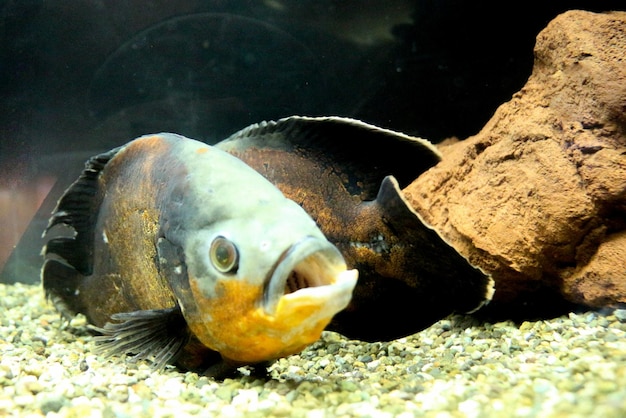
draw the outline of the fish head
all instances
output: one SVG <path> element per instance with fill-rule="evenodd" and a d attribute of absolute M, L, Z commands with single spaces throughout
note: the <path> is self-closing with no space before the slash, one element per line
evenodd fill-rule
<path fill-rule="evenodd" d="M 287 206 L 266 211 L 257 210 L 253 216 L 226 220 L 212 224 L 210 228 L 193 233 L 185 248 L 189 287 L 194 302 L 179 301 L 191 330 L 204 345 L 220 353 L 226 359 L 236 363 L 249 364 L 271 360 L 297 353 L 316 340 L 335 314 L 345 308 L 350 301 L 357 279 L 357 270 L 348 270 L 343 257 L 336 247 L 327 240 L 309 217 L 300 215 L 301 208 L 291 201 Z"/>

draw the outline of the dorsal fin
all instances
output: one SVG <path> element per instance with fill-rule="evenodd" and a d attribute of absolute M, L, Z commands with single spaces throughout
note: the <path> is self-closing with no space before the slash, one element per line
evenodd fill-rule
<path fill-rule="evenodd" d="M 440 161 L 440 154 L 434 146 L 426 140 L 409 136 L 401 133 L 371 125 L 358 120 L 340 117 L 311 117 L 293 116 L 275 121 L 263 122 L 249 126 L 216 145 L 229 152 L 244 153 L 249 148 L 267 148 L 293 152 L 324 166 L 348 178 L 346 186 L 352 194 L 364 196 L 367 201 L 375 198 L 382 180 L 388 175 L 393 175 L 403 188 L 425 171 Z"/>
<path fill-rule="evenodd" d="M 111 158 L 116 155 L 120 148 L 117 148 L 91 158 L 85 163 L 85 168 L 80 176 L 65 192 L 59 200 L 43 234 L 44 238 L 55 226 L 62 224 L 72 229 L 74 233 L 70 236 L 61 236 L 50 239 L 44 247 L 43 253 L 48 259 L 53 253 L 55 258 L 60 258 L 84 276 L 91 274 L 93 266 L 93 248 L 94 236 L 93 232 L 100 202 L 98 195 L 98 177 Z M 42 273 L 45 288 L 46 271 L 45 264 Z"/>

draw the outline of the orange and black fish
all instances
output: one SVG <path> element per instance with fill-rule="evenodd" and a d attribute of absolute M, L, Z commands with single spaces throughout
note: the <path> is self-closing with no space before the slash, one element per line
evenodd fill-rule
<path fill-rule="evenodd" d="M 298 352 L 317 339 L 332 317 L 349 303 L 357 278 L 356 270 L 348 270 L 341 254 L 325 237 L 305 211 L 242 161 L 214 147 L 178 135 L 164 133 L 139 138 L 111 151 L 91 158 L 82 174 L 60 199 L 47 227 L 42 280 L 46 295 L 67 320 L 79 313 L 84 314 L 95 330 L 103 334 L 97 338 L 108 353 L 133 354 L 138 358 L 152 358 L 157 368 L 173 362 L 183 368 L 215 374 L 246 364 L 259 364 Z"/>
<path fill-rule="evenodd" d="M 401 190 L 422 173 L 440 161 L 440 154 L 430 142 L 378 127 L 356 120 L 337 117 L 295 117 L 255 124 L 233 135 L 215 146 L 240 158 L 272 182 L 289 198 L 300 204 L 316 221 L 327 238 L 340 249 L 349 267 L 359 269 L 359 279 L 349 307 L 334 317 L 328 329 L 337 331 L 349 337 L 370 341 L 395 339 L 417 332 L 451 313 L 474 311 L 490 300 L 494 291 L 492 278 L 474 267 L 443 239 L 437 232 L 424 222 L 405 199 Z"/>

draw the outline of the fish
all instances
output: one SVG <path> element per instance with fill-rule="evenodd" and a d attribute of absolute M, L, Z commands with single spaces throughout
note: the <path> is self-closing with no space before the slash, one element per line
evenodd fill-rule
<path fill-rule="evenodd" d="M 349 267 L 359 270 L 359 278 L 348 307 L 333 317 L 327 329 L 338 332 L 350 338 L 368 341 L 388 341 L 416 333 L 452 313 L 474 312 L 492 299 L 494 292 L 494 282 L 490 275 L 470 263 L 415 211 L 404 197 L 402 189 L 424 172 L 438 163 L 441 158 L 439 151 L 428 141 L 354 119 L 335 116 L 321 117 L 292 116 L 275 121 L 267 121 L 251 125 L 235 133 L 215 146 L 241 159 L 278 187 L 286 196 L 301 205 L 316 222 L 326 237 L 339 248 Z"/>
<path fill-rule="evenodd" d="M 235 157 L 210 145 L 172 133 L 162 133 L 140 137 L 112 150 L 90 158 L 80 176 L 60 198 L 46 228 L 41 277 L 46 296 L 68 322 L 77 314 L 83 314 L 94 331 L 98 349 L 108 355 L 129 355 L 131 360 L 148 359 L 158 370 L 168 364 L 218 377 L 228 374 L 244 365 L 266 365 L 273 360 L 297 353 L 318 339 L 333 315 L 347 307 L 358 276 L 357 270 L 349 269 L 337 247 L 329 242 L 307 213 L 254 170 Z"/>

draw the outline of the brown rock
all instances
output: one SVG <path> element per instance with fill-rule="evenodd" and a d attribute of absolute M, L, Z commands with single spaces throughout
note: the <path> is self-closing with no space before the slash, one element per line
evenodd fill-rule
<path fill-rule="evenodd" d="M 500 107 L 480 133 L 463 141 L 442 146 L 443 161 L 408 186 L 404 192 L 420 214 L 473 263 L 493 274 L 496 284 L 493 309 L 532 304 L 540 310 L 550 304 L 566 301 L 597 307 L 626 303 L 626 12 L 599 14 L 581 11 L 569 11 L 555 18 L 537 37 L 534 69 L 527 83 L 511 100 Z"/>

